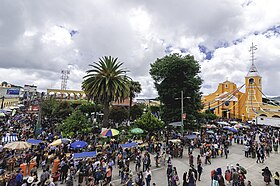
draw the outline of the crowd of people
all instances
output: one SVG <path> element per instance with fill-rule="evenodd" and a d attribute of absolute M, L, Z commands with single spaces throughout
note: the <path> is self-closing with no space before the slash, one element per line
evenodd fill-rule
<path fill-rule="evenodd" d="M 36 135 L 37 120 L 38 114 L 34 113 L 28 113 L 24 111 L 17 111 L 17 113 L 9 114 L 0 121 L 1 126 L 2 142 L 0 146 L 1 165 L 0 176 L 0 186 L 29 186 L 33 185 L 48 186 L 52 186 L 63 184 L 70 186 L 77 184 L 90 186 L 99 185 L 115 185 L 112 181 L 113 176 L 119 178 L 122 185 L 133 186 L 131 185 L 143 186 L 157 185 L 153 181 L 152 166 L 159 167 L 166 167 L 166 171 L 168 186 L 177 186 L 181 184 L 190 186 L 195 185 L 200 181 L 204 166 L 211 163 L 213 159 L 223 158 L 227 159 L 230 153 L 230 146 L 234 143 L 244 146 L 245 158 L 255 158 L 257 163 L 263 163 L 266 157 L 269 157 L 272 151 L 278 152 L 279 138 L 279 131 L 272 128 L 266 127 L 258 128 L 254 126 L 250 127 L 235 133 L 223 130 L 223 126 L 217 126 L 210 129 L 206 127 L 195 133 L 187 133 L 183 135 L 173 130 L 158 131 L 159 135 L 151 134 L 140 140 L 139 145 L 134 145 L 130 147 L 123 147 L 121 144 L 129 143 L 136 140 L 132 139 L 127 139 L 121 142 L 117 137 L 110 140 L 104 140 L 99 133 L 90 133 L 76 134 L 69 140 L 61 140 L 60 144 L 52 145 L 52 142 L 58 139 L 64 139 L 56 126 L 57 120 L 52 118 L 42 120 L 40 132 Z M 223 174 L 221 167 L 211 171 L 211 182 L 213 186 L 220 185 L 225 185 L 230 183 L 234 186 L 239 185 L 251 184 L 249 180 L 245 183 L 247 172 L 245 168 L 237 164 L 236 167 L 228 165 Z M 184 172 L 182 180 L 171 160 L 174 158 L 183 158 L 184 148 L 188 149 L 189 170 Z M 40 143 L 34 144 L 30 147 L 16 150 L 3 147 L 11 141 L 8 140 L 25 141 L 28 139 L 33 139 L 40 140 Z M 263 169 L 264 182 L 269 183 L 274 179 L 276 185 L 279 184 L 279 175 L 276 171 L 273 175 L 267 167 Z M 95 156 L 91 157 L 75 158 L 74 154 L 80 152 L 97 152 Z M 89 145 L 83 148 L 71 148 L 71 142 L 84 141 Z M 22 164 L 26 164 L 27 169 L 23 170 Z M 194 157 L 194 151 L 198 152 L 198 156 Z"/>

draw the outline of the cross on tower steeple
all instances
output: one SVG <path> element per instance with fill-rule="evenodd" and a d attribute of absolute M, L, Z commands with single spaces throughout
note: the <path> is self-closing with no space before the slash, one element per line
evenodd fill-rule
<path fill-rule="evenodd" d="M 257 46 L 256 48 L 257 45 L 254 45 L 252 41 L 252 44 L 249 51 L 251 56 L 251 63 L 252 63 L 248 73 L 247 76 L 257 75 L 258 77 L 258 72 L 256 67 L 254 63 L 256 59 L 254 55 L 255 54 L 255 50 L 257 50 Z"/>

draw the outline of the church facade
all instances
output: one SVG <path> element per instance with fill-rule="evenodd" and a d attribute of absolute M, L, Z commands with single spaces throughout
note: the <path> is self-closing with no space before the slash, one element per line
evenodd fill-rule
<path fill-rule="evenodd" d="M 262 78 L 259 74 L 256 67 L 253 62 L 245 79 L 245 83 L 239 87 L 234 83 L 229 81 L 228 80 L 220 84 L 215 92 L 208 95 L 202 97 L 202 101 L 204 105 L 203 111 L 209 110 L 215 114 L 219 117 L 235 119 L 241 119 L 242 121 L 253 120 L 259 116 L 280 118 L 280 106 L 275 103 L 270 101 L 269 99 L 263 98 L 262 85 Z M 245 86 L 245 92 L 239 91 Z"/>

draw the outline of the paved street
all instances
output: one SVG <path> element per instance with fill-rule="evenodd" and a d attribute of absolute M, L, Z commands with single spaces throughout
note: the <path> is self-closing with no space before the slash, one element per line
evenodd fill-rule
<path fill-rule="evenodd" d="M 256 163 L 256 159 L 249 158 L 245 158 L 243 150 L 243 145 L 233 144 L 230 148 L 230 153 L 228 159 L 225 159 L 225 157 L 220 157 L 211 159 L 212 164 L 205 165 L 203 157 L 203 172 L 201 177 L 201 181 L 197 182 L 197 186 L 211 186 L 210 171 L 212 170 L 221 167 L 224 175 L 224 172 L 226 169 L 227 164 L 236 166 L 237 162 L 238 163 L 247 170 L 246 178 L 246 184 L 249 179 L 251 181 L 253 186 L 264 186 L 265 184 L 263 178 L 261 174 L 261 170 L 267 166 L 270 168 L 273 175 L 275 171 L 280 171 L 280 153 L 278 154 L 272 152 L 270 156 L 266 158 L 264 163 Z M 157 186 L 167 186 L 166 167 L 157 168 L 156 169 L 154 159 L 152 154 L 151 158 L 152 162 L 152 183 L 156 183 Z M 173 158 L 172 161 L 173 164 L 177 169 L 181 184 L 182 184 L 182 179 L 183 173 L 189 169 L 189 163 L 187 155 L 187 149 L 185 149 L 183 158 Z M 113 168 L 113 183 L 117 186 L 121 186 L 117 168 Z M 196 149 L 193 154 L 194 154 L 195 164 L 196 166 L 196 157 L 199 151 Z M 130 167 L 134 170 L 135 164 L 131 163 Z M 76 181 L 75 185 L 77 185 L 77 177 Z M 66 184 L 58 184 L 61 186 Z M 135 177 L 135 171 L 134 174 Z"/>
<path fill-rule="evenodd" d="M 251 181 L 253 186 L 260 186 L 265 185 L 263 178 L 261 174 L 261 169 L 268 166 L 270 169 L 273 175 L 275 171 L 280 171 L 280 154 L 273 153 L 266 159 L 264 163 L 257 164 L 255 159 L 249 158 L 245 158 L 243 151 L 243 146 L 241 145 L 233 144 L 230 148 L 229 158 L 225 160 L 225 157 L 219 157 L 211 160 L 213 164 L 209 165 L 203 165 L 203 172 L 201 177 L 201 181 L 196 183 L 199 186 L 211 186 L 210 171 L 219 167 L 222 167 L 223 175 L 227 164 L 231 165 L 232 163 L 234 166 L 238 163 L 245 168 L 246 168 L 247 172 L 246 177 L 247 177 L 246 182 L 247 184 L 247 179 Z M 152 182 L 156 183 L 157 186 L 167 186 L 166 167 L 156 168 L 153 161 L 152 166 L 153 171 Z M 187 150 L 184 150 L 184 158 L 174 158 L 172 161 L 173 165 L 177 167 L 178 174 L 180 177 L 180 181 L 182 184 L 182 177 L 183 173 L 189 169 L 187 154 Z M 117 186 L 121 184 L 116 172 L 114 171 L 115 174 L 113 183 Z M 198 153 L 196 149 L 194 153 L 195 160 Z M 134 168 L 134 165 L 130 166 Z M 196 166 L 196 160 L 195 163 Z M 275 184 L 270 184 L 273 185 Z"/>

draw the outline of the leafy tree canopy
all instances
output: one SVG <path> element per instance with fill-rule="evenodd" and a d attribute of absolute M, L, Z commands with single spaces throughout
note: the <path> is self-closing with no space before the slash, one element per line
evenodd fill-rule
<path fill-rule="evenodd" d="M 178 54 L 171 54 L 156 60 L 151 66 L 150 73 L 154 81 L 155 87 L 157 90 L 159 95 L 159 99 L 162 103 L 161 112 L 161 116 L 163 120 L 167 123 L 174 121 L 181 121 L 181 90 L 184 94 L 184 98 L 189 97 L 189 99 L 184 99 L 184 111 L 187 115 L 186 119 L 190 121 L 195 119 L 198 114 L 198 110 L 202 109 L 200 87 L 202 83 L 201 79 L 198 75 L 200 71 L 200 67 L 198 62 L 194 58 L 194 57 L 189 55 L 185 56 Z"/>
<path fill-rule="evenodd" d="M 90 113 L 95 112 L 96 108 L 96 104 L 92 103 L 85 103 L 87 104 L 83 104 L 79 106 L 78 105 L 78 109 L 83 113 L 92 114 Z"/>
<path fill-rule="evenodd" d="M 73 111 L 72 107 L 70 105 L 67 101 L 58 101 L 54 99 L 49 99 L 43 101 L 40 106 L 41 106 L 42 116 L 44 117 L 53 118 L 64 119 L 70 115 Z"/>
<path fill-rule="evenodd" d="M 69 135 L 70 134 L 76 133 L 76 132 L 80 133 L 84 131 L 84 129 L 86 129 L 91 126 L 90 125 L 87 120 L 87 119 L 80 110 L 78 110 L 74 112 L 69 116 L 67 117 L 59 127 L 61 131 L 65 134 Z"/>
<path fill-rule="evenodd" d="M 136 104 L 138 105 L 133 105 L 131 108 L 130 112 L 130 116 L 132 120 L 133 121 L 140 117 L 143 113 L 143 108 L 145 108 L 141 106 L 143 105 Z"/>
<path fill-rule="evenodd" d="M 138 127 L 147 131 L 150 132 L 161 129 L 164 127 L 164 123 L 158 119 L 149 111 L 147 113 L 143 114 L 140 118 L 136 120 L 136 124 Z"/>
<path fill-rule="evenodd" d="M 98 61 L 89 66 L 92 67 L 86 73 L 88 74 L 84 78 L 82 85 L 82 87 L 89 99 L 93 99 L 96 101 L 100 101 L 104 106 L 103 126 L 109 127 L 109 108 L 110 102 L 115 101 L 122 101 L 129 96 L 129 84 L 130 78 L 126 74 L 126 70 L 122 68 L 123 63 L 119 62 L 118 59 L 110 56 L 105 56 L 101 58 Z"/>
<path fill-rule="evenodd" d="M 128 115 L 128 112 L 126 108 L 122 107 L 112 107 L 110 111 L 109 117 L 112 121 L 113 123 L 117 123 L 119 124 L 126 120 Z"/>

